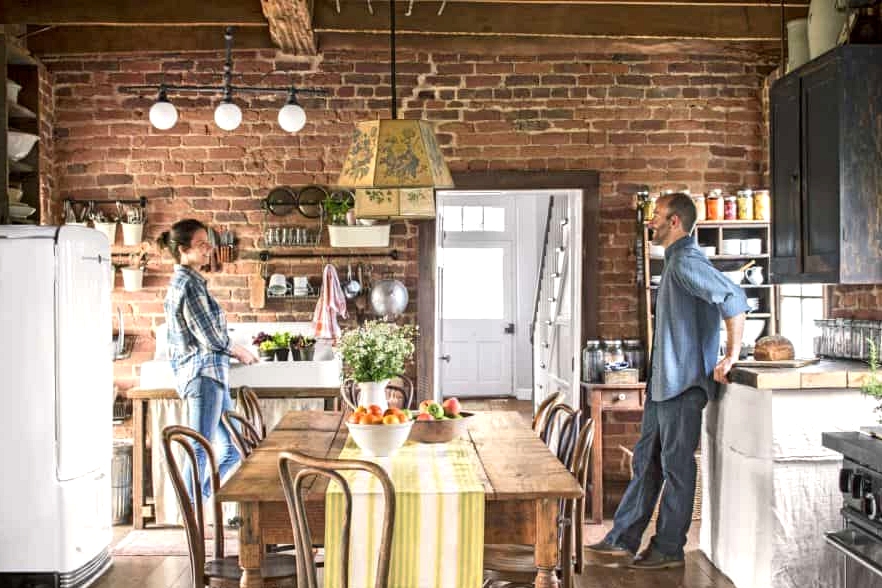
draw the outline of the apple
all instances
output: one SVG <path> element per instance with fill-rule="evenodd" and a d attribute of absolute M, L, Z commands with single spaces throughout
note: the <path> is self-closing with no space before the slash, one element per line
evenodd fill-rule
<path fill-rule="evenodd" d="M 416 420 L 421 421 L 432 421 L 436 419 L 432 416 L 432 415 L 427 412 L 422 412 L 417 416 Z"/>
<path fill-rule="evenodd" d="M 436 402 L 432 402 L 428 408 L 428 413 L 436 419 L 440 419 L 440 418 L 444 417 L 444 409 L 441 404 Z"/>
<path fill-rule="evenodd" d="M 454 416 L 458 415 L 461 411 L 461 405 L 459 400 L 455 397 L 452 397 L 445 400 L 442 405 L 446 416 Z"/>
<path fill-rule="evenodd" d="M 419 407 L 419 412 L 422 413 L 428 413 L 429 411 L 429 406 L 434 403 L 434 400 L 428 399 L 427 399 L 420 402 Z"/>

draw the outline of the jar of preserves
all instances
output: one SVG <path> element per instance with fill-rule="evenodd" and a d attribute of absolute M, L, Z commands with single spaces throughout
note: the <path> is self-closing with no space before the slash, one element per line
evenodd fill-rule
<path fill-rule="evenodd" d="M 753 194 L 752 190 L 746 189 L 738 192 L 737 201 L 737 220 L 754 220 L 753 199 Z"/>
<path fill-rule="evenodd" d="M 617 364 L 625 361 L 625 358 L 621 340 L 606 340 L 603 344 L 604 363 L 609 364 Z"/>
<path fill-rule="evenodd" d="M 700 222 L 706 220 L 707 218 L 705 199 L 704 195 L 699 194 L 699 195 L 692 196 L 693 203 L 695 204 L 696 212 L 696 221 Z"/>
<path fill-rule="evenodd" d="M 720 190 L 712 190 L 707 196 L 705 201 L 706 203 L 706 219 L 712 221 L 723 220 L 724 216 L 723 212 L 723 202 Z"/>
<path fill-rule="evenodd" d="M 637 339 L 624 340 L 624 356 L 630 367 L 638 370 L 639 377 L 639 381 L 645 381 L 645 366 L 644 364 L 645 354 L 641 340 Z"/>
<path fill-rule="evenodd" d="M 602 382 L 604 367 L 605 369 L 604 353 L 600 346 L 600 340 L 588 340 L 582 353 L 582 381 L 592 383 L 598 383 Z"/>
<path fill-rule="evenodd" d="M 737 200 L 736 196 L 727 196 L 724 198 L 723 215 L 723 220 L 737 220 L 738 217 L 737 212 Z"/>
<path fill-rule="evenodd" d="M 768 190 L 758 190 L 753 192 L 753 215 L 755 220 L 766 221 L 770 221 L 770 194 Z"/>

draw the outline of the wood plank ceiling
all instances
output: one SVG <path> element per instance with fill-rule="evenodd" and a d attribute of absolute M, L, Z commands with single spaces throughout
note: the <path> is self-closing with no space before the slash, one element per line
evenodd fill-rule
<path fill-rule="evenodd" d="M 216 0 L 210 3 L 194 0 L 75 0 L 4 0 L 0 5 L 0 24 L 28 24 L 28 47 L 37 55 L 222 49 L 222 27 L 236 25 L 235 48 L 278 48 L 293 54 L 315 54 L 319 49 L 385 46 L 389 28 L 389 3 L 383 0 Z M 805 16 L 809 0 L 785 0 L 779 4 L 758 0 L 445 0 L 396 0 L 396 30 L 402 39 L 416 45 L 443 47 L 452 40 L 475 39 L 492 40 L 497 47 L 544 38 L 557 38 L 569 48 L 574 41 L 595 38 L 668 39 L 700 39 L 764 43 L 774 47 L 781 39 L 783 10 L 784 21 Z"/>

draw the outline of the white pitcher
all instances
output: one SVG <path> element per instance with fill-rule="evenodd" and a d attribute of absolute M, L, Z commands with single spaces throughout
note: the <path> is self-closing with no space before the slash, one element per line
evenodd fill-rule
<path fill-rule="evenodd" d="M 762 284 L 764 280 L 764 277 L 762 271 L 763 268 L 759 266 L 754 266 L 745 270 L 745 274 L 747 281 L 753 285 L 758 286 Z"/>

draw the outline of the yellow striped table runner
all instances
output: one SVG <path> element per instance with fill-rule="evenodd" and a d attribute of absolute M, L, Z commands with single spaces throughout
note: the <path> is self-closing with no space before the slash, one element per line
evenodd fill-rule
<path fill-rule="evenodd" d="M 484 511 L 484 486 L 478 474 L 477 456 L 467 441 L 457 440 L 443 444 L 406 443 L 394 456 L 381 458 L 365 456 L 350 437 L 339 458 L 369 460 L 382 466 L 390 475 L 396 491 L 396 518 L 394 528 L 389 587 L 394 588 L 481 588 L 483 569 Z M 381 531 L 384 502 L 381 485 L 372 475 L 362 472 L 341 472 L 349 482 L 353 495 L 349 587 L 354 588 L 373 588 Z M 345 498 L 338 484 L 331 482 L 326 494 L 325 561 L 324 585 L 328 588 L 339 588 L 340 549 Z"/>

